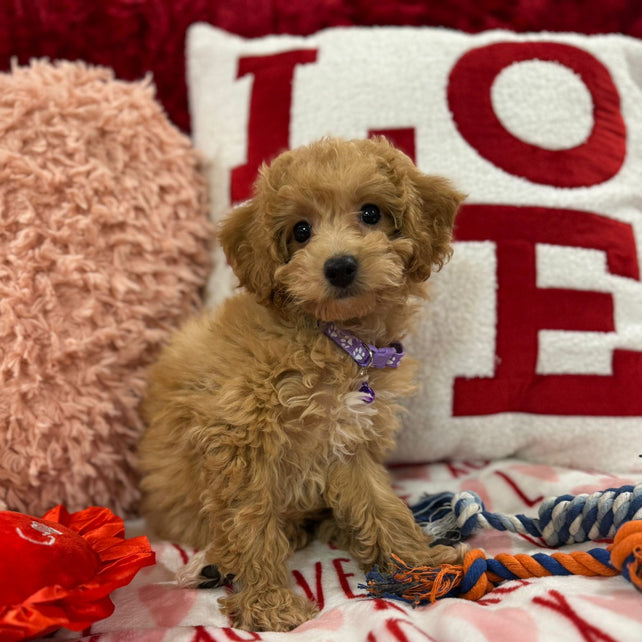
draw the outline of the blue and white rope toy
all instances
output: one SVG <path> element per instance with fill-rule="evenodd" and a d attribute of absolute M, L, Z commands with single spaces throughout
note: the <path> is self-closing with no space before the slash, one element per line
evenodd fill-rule
<path fill-rule="evenodd" d="M 465 491 L 456 494 L 446 492 L 425 497 L 411 509 L 418 523 L 437 539 L 462 540 L 483 529 L 492 529 L 539 537 L 550 547 L 603 539 L 612 539 L 622 524 L 634 520 L 642 519 L 642 484 L 637 484 L 608 489 L 590 494 L 570 495 L 549 498 L 543 501 L 538 510 L 538 517 L 534 518 L 522 514 L 512 515 L 487 511 L 480 497 L 475 492 Z"/>
<path fill-rule="evenodd" d="M 416 519 L 436 539 L 460 541 L 483 529 L 493 529 L 538 537 L 550 547 L 602 539 L 613 539 L 608 549 L 596 548 L 588 551 L 556 552 L 552 554 L 518 555 L 501 554 L 489 560 L 482 549 L 472 549 L 465 554 L 462 564 L 437 567 L 411 567 L 393 554 L 391 562 L 392 572 L 381 572 L 376 566 L 366 577 L 367 583 L 361 586 L 373 597 L 387 597 L 406 601 L 414 605 L 431 603 L 444 597 L 460 597 L 471 600 L 478 600 L 503 581 L 554 575 L 612 576 L 620 574 L 642 592 L 642 484 L 579 495 L 565 495 L 548 499 L 541 504 L 536 518 L 521 515 L 508 515 L 487 511 L 479 497 L 474 492 L 446 493 L 426 497 L 412 509 Z"/>

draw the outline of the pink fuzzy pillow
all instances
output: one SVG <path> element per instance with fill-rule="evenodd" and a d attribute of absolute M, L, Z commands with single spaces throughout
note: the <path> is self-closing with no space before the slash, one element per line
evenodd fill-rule
<path fill-rule="evenodd" d="M 197 155 L 186 138 L 170 124 L 155 100 L 150 82 L 133 84 L 114 80 L 112 72 L 79 64 L 36 62 L 0 76 L 0 498 L 11 509 L 37 514 L 62 501 L 71 512 L 98 503 L 126 516 L 135 512 L 137 497 L 134 455 L 141 424 L 135 411 L 145 384 L 144 369 L 171 328 L 198 305 L 209 262 L 206 190 Z"/>

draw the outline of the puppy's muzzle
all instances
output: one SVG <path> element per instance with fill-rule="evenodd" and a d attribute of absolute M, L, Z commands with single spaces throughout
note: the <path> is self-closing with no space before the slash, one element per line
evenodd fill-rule
<path fill-rule="evenodd" d="M 358 269 L 358 263 L 355 257 L 351 255 L 339 255 L 327 259 L 324 265 L 324 275 L 328 282 L 332 285 L 339 288 L 345 288 L 352 284 L 355 279 Z"/>

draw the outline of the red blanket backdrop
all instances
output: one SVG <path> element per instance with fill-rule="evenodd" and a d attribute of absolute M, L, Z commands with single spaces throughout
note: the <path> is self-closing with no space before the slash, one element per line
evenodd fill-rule
<path fill-rule="evenodd" d="M 618 32 L 642 38 L 642 4 L 637 0 L 577 0 L 561 3 L 555 0 L 401 0 L 200 0 L 35 0 L 4 0 L 0 5 L 0 66 L 9 70 L 12 57 L 23 65 L 32 57 L 80 60 L 113 68 L 119 78 L 130 80 L 137 79 L 149 72 L 153 73 L 159 97 L 171 119 L 184 130 L 190 130 L 184 69 L 184 41 L 187 27 L 194 22 L 204 21 L 246 37 L 262 36 L 268 33 L 286 33 L 306 35 L 326 27 L 342 25 L 423 25 L 448 27 L 470 32 L 501 28 L 517 31 L 573 31 L 585 33 Z"/>

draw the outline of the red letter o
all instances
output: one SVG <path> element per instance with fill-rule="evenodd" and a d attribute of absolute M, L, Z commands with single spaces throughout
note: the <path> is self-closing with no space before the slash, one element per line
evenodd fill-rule
<path fill-rule="evenodd" d="M 467 52 L 455 64 L 449 77 L 448 100 L 457 128 L 466 141 L 483 157 L 505 171 L 537 183 L 571 188 L 595 185 L 612 178 L 619 170 L 624 160 L 626 151 L 626 128 L 620 110 L 619 94 L 607 68 L 590 53 L 569 45 L 550 42 L 528 42 L 524 43 L 496 43 Z M 511 64 L 534 59 L 557 62 L 569 68 L 580 76 L 592 96 L 594 127 L 585 142 L 573 148 L 560 150 L 545 149 L 518 139 L 503 126 L 494 112 L 491 97 L 492 84 L 501 70 Z"/>

